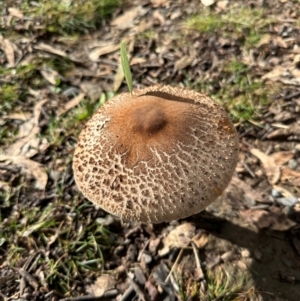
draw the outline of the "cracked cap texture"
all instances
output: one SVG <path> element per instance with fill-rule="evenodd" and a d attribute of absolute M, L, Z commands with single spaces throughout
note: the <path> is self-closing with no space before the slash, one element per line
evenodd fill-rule
<path fill-rule="evenodd" d="M 110 213 L 119 216 L 122 220 L 158 223 L 180 219 L 197 213 L 204 209 L 220 195 L 229 183 L 235 168 L 238 158 L 238 143 L 236 131 L 223 108 L 206 95 L 183 88 L 159 85 L 135 91 L 132 97 L 129 93 L 122 93 L 110 100 L 94 114 L 80 134 L 73 160 L 73 167 L 75 180 L 79 188 L 88 199 Z"/>

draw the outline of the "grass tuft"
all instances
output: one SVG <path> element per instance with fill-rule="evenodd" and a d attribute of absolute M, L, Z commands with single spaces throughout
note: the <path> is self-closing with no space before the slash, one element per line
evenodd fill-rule
<path fill-rule="evenodd" d="M 273 21 L 271 17 L 267 18 L 263 9 L 252 9 L 248 7 L 233 7 L 227 11 L 217 14 L 209 9 L 205 9 L 198 14 L 190 17 L 188 19 L 185 23 L 185 27 L 189 29 L 198 31 L 202 33 L 209 33 L 218 31 L 220 33 L 225 37 L 240 36 L 244 39 L 244 46 L 251 47 L 255 45 L 260 39 L 263 33 L 263 28 L 264 28 Z"/>
<path fill-rule="evenodd" d="M 33 207 L 23 207 L 18 210 L 7 219 L 0 219 L 0 240 L 1 244 L 0 248 L 7 251 L 8 266 L 21 266 L 23 259 L 21 258 L 26 258 L 28 250 L 32 250 L 30 254 L 36 258 L 35 268 L 43 270 L 45 280 L 51 288 L 56 289 L 67 295 L 72 291 L 71 284 L 78 280 L 82 282 L 88 274 L 102 270 L 105 262 L 105 255 L 116 242 L 117 235 L 113 234 L 107 228 L 102 225 L 97 223 L 91 216 L 94 211 L 92 204 L 80 204 L 77 197 L 71 203 L 65 204 L 60 201 L 51 203 L 42 209 Z"/>
<path fill-rule="evenodd" d="M 240 296 L 247 296 L 250 290 L 248 289 L 246 283 L 244 274 L 239 275 L 238 279 L 232 277 L 230 273 L 222 266 L 219 266 L 211 270 L 207 270 L 204 274 L 204 280 L 206 283 L 204 291 L 203 287 L 198 280 L 196 280 L 192 277 L 187 277 L 182 275 L 182 271 L 179 270 L 174 274 L 175 280 L 178 286 L 178 294 L 179 300 L 184 301 L 192 300 L 211 301 L 221 300 L 224 301 L 237 301 L 248 300 L 246 299 L 241 299 Z"/>
<path fill-rule="evenodd" d="M 186 78 L 185 85 L 193 89 L 208 93 L 219 103 L 227 109 L 231 118 L 235 122 L 245 122 L 259 118 L 262 110 L 270 104 L 270 95 L 276 92 L 276 86 L 271 87 L 257 77 L 254 76 L 251 67 L 241 62 L 236 58 L 234 58 L 227 62 L 226 62 L 222 68 L 221 75 L 216 79 L 202 80 L 198 83 L 193 83 L 193 80 Z"/>
<path fill-rule="evenodd" d="M 81 0 L 77 1 L 65 0 L 53 0 L 49 1 L 45 0 L 34 1 L 34 6 L 31 1 L 24 1 L 22 4 L 21 9 L 24 13 L 26 17 L 35 21 L 34 24 L 38 23 L 42 24 L 38 29 L 45 32 L 64 34 L 72 34 L 76 32 L 85 33 L 96 29 L 103 19 L 103 18 L 112 13 L 113 10 L 121 4 L 121 0 L 91 0 L 87 1 Z"/>

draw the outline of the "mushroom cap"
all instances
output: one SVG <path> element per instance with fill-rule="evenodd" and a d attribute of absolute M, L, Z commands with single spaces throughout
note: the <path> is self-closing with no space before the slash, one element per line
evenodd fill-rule
<path fill-rule="evenodd" d="M 204 94 L 183 88 L 156 85 L 135 91 L 132 96 L 128 93 L 122 93 L 110 100 L 94 114 L 80 134 L 73 160 L 74 177 L 79 188 L 88 199 L 110 213 L 119 216 L 122 220 L 158 223 L 184 218 L 199 212 L 220 196 L 230 181 L 238 160 L 238 141 L 237 134 L 224 109 Z"/>

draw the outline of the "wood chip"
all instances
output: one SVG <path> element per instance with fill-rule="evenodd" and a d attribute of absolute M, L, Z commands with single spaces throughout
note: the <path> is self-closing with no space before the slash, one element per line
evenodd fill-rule
<path fill-rule="evenodd" d="M 87 287 L 87 291 L 95 297 L 99 297 L 104 296 L 105 292 L 111 290 L 115 288 L 116 282 L 115 278 L 112 275 L 104 274 L 99 277 L 96 280 L 93 284 Z"/>
<path fill-rule="evenodd" d="M 282 173 L 281 180 L 283 182 L 290 185 L 300 187 L 300 172 L 295 170 L 293 170 L 287 167 L 283 167 L 281 173 Z"/>
<path fill-rule="evenodd" d="M 92 49 L 89 53 L 89 57 L 91 61 L 97 62 L 98 61 L 100 56 L 114 52 L 118 50 L 119 50 L 120 46 L 119 44 L 111 44 L 101 47 L 96 47 Z"/>
<path fill-rule="evenodd" d="M 233 177 L 226 191 L 230 190 L 231 185 L 233 185 L 243 190 L 245 194 L 245 195 L 249 196 L 252 200 L 254 200 L 258 202 L 264 202 L 264 199 L 260 193 L 245 182 L 239 179 L 238 177 L 234 176 Z"/>
<path fill-rule="evenodd" d="M 75 97 L 64 105 L 63 107 L 59 108 L 57 115 L 60 116 L 67 112 L 71 109 L 76 106 L 84 99 L 85 95 L 85 93 L 80 93 L 79 95 Z"/>
<path fill-rule="evenodd" d="M 280 151 L 282 152 L 277 152 L 270 155 L 270 156 L 275 162 L 278 166 L 281 166 L 287 163 L 294 157 L 294 153 L 291 151 Z"/>
<path fill-rule="evenodd" d="M 276 163 L 274 159 L 270 156 L 269 156 L 262 152 L 258 149 L 257 149 L 254 148 L 249 151 L 258 158 L 261 162 L 263 166 L 270 184 L 275 184 L 279 181 L 280 177 L 280 168 Z"/>
<path fill-rule="evenodd" d="M 45 189 L 47 184 L 48 178 L 47 174 L 43 165 L 39 163 L 21 156 L 17 156 L 1 155 L 0 153 L 0 161 L 4 161 L 8 164 L 12 164 L 20 167 L 24 169 L 24 171 L 28 171 L 34 177 L 36 181 L 35 188 L 40 190 L 44 190 Z"/>
<path fill-rule="evenodd" d="M 9 68 L 14 66 L 15 64 L 15 60 L 14 47 L 12 41 L 11 43 L 9 39 L 4 39 L 0 37 L 0 42 L 1 48 L 2 48 L 4 52 L 8 63 L 7 67 Z"/>
<path fill-rule="evenodd" d="M 290 229 L 296 225 L 296 223 L 287 218 L 287 217 L 282 211 L 272 212 L 271 212 L 264 210 L 256 209 L 258 210 L 253 210 L 249 209 L 251 210 L 244 210 L 240 211 L 241 216 L 243 216 L 248 222 L 256 224 L 260 229 L 268 228 L 273 230 L 280 231 L 286 231 Z"/>
<path fill-rule="evenodd" d="M 31 118 L 22 124 L 19 130 L 17 140 L 5 149 L 5 154 L 12 156 L 17 156 L 21 155 L 28 158 L 32 155 L 27 154 L 26 150 L 33 149 L 37 149 L 37 145 L 41 144 L 36 142 L 42 140 L 36 136 L 40 133 L 39 120 L 40 116 L 43 106 L 50 100 L 46 98 L 38 102 L 35 106 L 33 110 L 33 114 Z M 26 149 L 23 149 L 26 144 Z"/>

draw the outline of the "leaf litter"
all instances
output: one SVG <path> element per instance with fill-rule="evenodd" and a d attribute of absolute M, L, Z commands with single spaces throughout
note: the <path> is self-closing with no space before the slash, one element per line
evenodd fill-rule
<path fill-rule="evenodd" d="M 209 287 L 231 282 L 223 275 L 240 275 L 241 270 L 247 273 L 247 285 L 238 294 L 246 301 L 250 294 L 259 298 L 298 300 L 299 294 L 296 286 L 285 284 L 284 279 L 300 279 L 297 271 L 298 259 L 290 242 L 295 246 L 300 245 L 299 224 L 299 116 L 300 112 L 298 70 L 299 59 L 297 22 L 298 16 L 291 1 L 271 4 L 255 1 L 251 4 L 258 10 L 268 9 L 266 15 L 277 16 L 260 32 L 259 25 L 253 33 L 250 27 L 248 33 L 224 26 L 221 34 L 217 29 L 207 33 L 189 32 L 183 24 L 189 17 L 204 10 L 201 1 L 187 1 L 179 2 L 155 0 L 128 4 L 119 9 L 94 32 L 62 36 L 43 33 L 43 25 L 26 19 L 26 12 L 13 3 L 5 10 L 4 21 L 8 34 L 1 37 L 1 64 L 6 67 L 2 83 L 18 85 L 10 90 L 1 90 L 1 97 L 6 99 L 4 114 L 0 112 L 1 126 L 6 129 L 2 141 L 8 141 L 1 150 L 0 175 L 1 209 L 0 232 L 0 279 L 14 279 L 0 286 L 7 298 L 11 297 L 33 299 L 37 296 L 49 300 L 84 298 L 90 293 L 114 300 L 128 300 L 132 298 L 159 300 L 185 300 L 196 296 L 193 288 L 200 284 L 202 296 L 207 296 Z M 237 128 L 241 138 L 241 159 L 235 175 L 223 196 L 199 216 L 165 225 L 122 225 L 115 217 L 105 226 L 95 221 L 107 220 L 107 213 L 96 210 L 79 194 L 73 181 L 70 164 L 76 138 L 83 124 L 82 120 L 90 117 L 94 109 L 103 104 L 111 91 L 126 91 L 125 84 L 118 52 L 120 43 L 124 38 L 129 44 L 128 54 L 133 76 L 133 87 L 145 86 L 155 83 L 168 83 L 185 85 L 197 90 L 203 90 L 222 101 L 228 110 L 243 111 L 245 104 L 241 101 L 243 94 L 250 95 L 265 87 L 254 85 L 254 90 L 248 89 L 256 80 L 262 78 L 267 88 L 276 87 L 269 96 L 270 103 L 262 104 L 248 122 L 238 121 Z M 226 1 L 202 1 L 213 14 L 225 16 L 236 5 L 248 5 Z M 35 75 L 29 79 L 23 76 L 15 77 L 20 71 Z M 227 106 L 226 99 L 236 99 L 236 104 Z M 117 246 L 109 245 L 112 233 Z M 249 252 L 249 257 L 243 257 L 245 247 Z M 17 38 L 8 33 L 14 28 Z M 274 279 L 274 275 L 283 274 L 282 278 Z M 25 93 L 27 87 L 36 93 Z M 218 301 L 223 295 L 213 295 Z M 30 38 L 24 34 L 32 30 Z M 33 251 L 38 255 L 30 257 Z M 217 288 L 209 293 L 217 293 Z M 269 296 L 260 292 L 267 291 Z"/>

